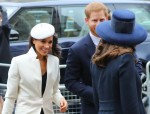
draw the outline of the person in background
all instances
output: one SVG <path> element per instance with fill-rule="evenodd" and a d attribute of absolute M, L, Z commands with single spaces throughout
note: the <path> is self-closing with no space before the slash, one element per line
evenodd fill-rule
<path fill-rule="evenodd" d="M 7 15 L 6 9 L 1 6 L 0 7 L 0 63 L 3 63 L 10 64 L 11 60 L 10 48 L 9 44 L 9 40 L 10 32 L 11 28 L 8 20 Z M 0 83 L 2 83 L 6 84 L 8 75 L 8 69 L 9 69 L 8 67 L 4 67 L 0 66 L 0 73 L 1 71 L 0 78 Z"/>
<path fill-rule="evenodd" d="M 64 112 L 66 111 L 68 106 L 67 102 L 63 96 L 62 96 L 60 91 L 58 87 L 59 87 L 60 73 L 59 64 L 60 50 L 57 42 L 57 38 L 55 36 L 55 31 L 54 27 L 50 24 L 46 23 L 39 23 L 32 28 L 30 33 L 30 37 L 29 44 L 30 48 L 28 52 L 27 53 L 13 58 L 11 64 L 8 75 L 7 88 L 5 99 L 2 111 L 2 114 L 12 114 L 14 107 L 15 102 L 16 100 L 15 114 L 54 114 L 53 107 L 53 102 L 60 107 L 60 112 Z"/>
<path fill-rule="evenodd" d="M 136 66 L 137 62 L 137 58 L 135 56 L 135 46 L 142 42 L 147 38 L 147 33 L 142 26 L 139 25 L 135 23 L 135 14 L 132 12 L 128 10 L 115 10 L 112 15 L 112 17 L 111 21 L 107 21 L 103 22 L 96 27 L 96 32 L 101 39 L 102 39 L 95 52 L 92 58 L 91 70 L 94 98 L 96 109 L 97 112 L 94 114 L 101 114 L 105 113 L 110 114 L 146 114 L 146 112 L 143 105 L 141 95 L 141 82 L 138 71 Z"/>
<path fill-rule="evenodd" d="M 92 2 L 88 4 L 85 9 L 85 14 L 86 16 L 85 21 L 89 28 L 89 34 L 88 34 L 83 38 L 72 46 L 69 50 L 67 59 L 66 63 L 67 67 L 66 67 L 64 80 L 66 88 L 70 91 L 77 95 L 81 97 L 81 108 L 82 114 L 96 114 L 96 112 L 93 100 L 93 93 L 91 76 L 90 69 L 90 64 L 91 58 L 94 52 L 96 47 L 98 44 L 100 40 L 95 31 L 96 26 L 100 23 L 108 19 L 108 9 L 103 3 L 99 2 Z"/>

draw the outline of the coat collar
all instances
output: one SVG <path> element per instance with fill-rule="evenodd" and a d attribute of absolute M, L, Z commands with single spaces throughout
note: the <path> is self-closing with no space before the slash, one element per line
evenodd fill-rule
<path fill-rule="evenodd" d="M 91 58 L 91 57 L 94 53 L 95 52 L 95 48 L 96 48 L 89 34 L 86 36 L 87 40 L 85 44 L 87 46 L 88 50 L 88 54 L 90 58 Z"/>
<path fill-rule="evenodd" d="M 37 57 L 37 55 L 34 49 L 32 48 L 34 47 L 31 47 L 28 52 L 27 55 L 29 55 L 31 58 L 36 59 Z"/>

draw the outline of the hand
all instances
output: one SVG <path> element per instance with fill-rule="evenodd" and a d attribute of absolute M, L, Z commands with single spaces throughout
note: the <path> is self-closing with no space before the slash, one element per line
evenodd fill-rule
<path fill-rule="evenodd" d="M 1 113 L 3 106 L 3 99 L 1 95 L 0 98 L 0 114 L 1 114 Z"/>
<path fill-rule="evenodd" d="M 66 98 L 62 98 L 60 102 L 60 112 L 66 112 L 68 107 L 68 104 L 66 100 L 64 99 Z"/>

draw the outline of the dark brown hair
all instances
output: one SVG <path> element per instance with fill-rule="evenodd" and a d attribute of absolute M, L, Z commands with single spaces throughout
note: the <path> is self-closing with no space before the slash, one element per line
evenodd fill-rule
<path fill-rule="evenodd" d="M 52 51 L 49 53 L 51 54 L 58 57 L 59 58 L 61 58 L 61 48 L 58 44 L 58 39 L 57 34 L 54 34 L 53 36 L 53 40 Z M 33 40 L 34 38 L 30 36 L 29 39 L 29 48 L 32 47 L 34 48 L 35 51 L 35 45 L 34 47 Z"/>
<path fill-rule="evenodd" d="M 124 54 L 125 53 L 130 53 L 134 55 L 135 47 L 133 46 L 122 46 L 114 45 L 110 44 L 103 40 L 102 39 L 98 46 L 95 53 L 94 54 L 92 58 L 92 62 L 96 64 L 98 66 L 104 67 L 107 66 L 108 63 L 113 59 L 114 59 L 120 55 Z"/>

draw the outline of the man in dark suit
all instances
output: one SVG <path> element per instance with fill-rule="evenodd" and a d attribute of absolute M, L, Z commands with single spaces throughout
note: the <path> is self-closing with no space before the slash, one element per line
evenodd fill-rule
<path fill-rule="evenodd" d="M 89 34 L 73 45 L 70 49 L 68 53 L 68 57 L 66 63 L 67 64 L 65 76 L 64 81 L 65 81 L 65 85 L 68 90 L 81 97 L 81 108 L 82 114 L 96 114 L 96 112 L 93 100 L 93 93 L 91 77 L 90 68 L 90 64 L 91 58 L 92 56 L 95 51 L 95 49 L 98 44 L 100 40 L 95 32 L 95 29 L 98 24 L 103 21 L 107 20 L 108 15 L 108 11 L 106 6 L 102 3 L 98 2 L 93 2 L 89 4 L 88 4 L 85 9 L 85 14 L 86 16 L 85 21 L 89 28 Z"/>
<path fill-rule="evenodd" d="M 9 46 L 9 41 L 10 29 L 10 25 L 8 21 L 6 10 L 0 6 L 0 63 L 10 63 L 11 59 L 10 51 Z M 8 67 L 4 67 L 0 66 L 0 83 L 5 83 L 7 82 L 8 70 L 9 68 Z"/>

